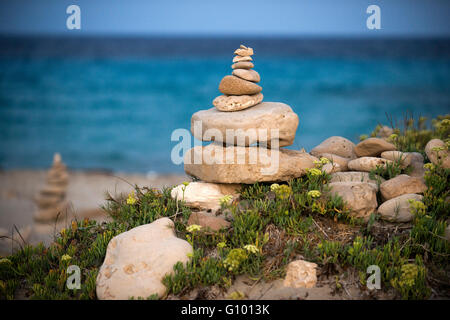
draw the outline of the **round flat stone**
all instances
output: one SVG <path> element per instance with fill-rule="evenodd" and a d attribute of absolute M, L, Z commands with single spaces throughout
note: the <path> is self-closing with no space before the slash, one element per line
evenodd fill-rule
<path fill-rule="evenodd" d="M 241 95 L 237 96 L 231 95 L 230 96 L 226 95 L 222 95 L 217 97 L 213 100 L 213 104 L 218 110 L 226 112 L 238 111 L 246 109 L 251 107 L 263 101 L 263 93 L 259 93 L 254 95 Z"/>
<path fill-rule="evenodd" d="M 254 65 L 252 62 L 246 61 L 243 61 L 235 63 L 231 66 L 232 68 L 233 69 L 251 69 L 255 66 Z"/>
<path fill-rule="evenodd" d="M 224 77 L 221 81 L 219 85 L 219 91 L 227 95 L 251 95 L 259 93 L 263 89 L 260 86 L 250 81 L 244 80 L 238 77 L 231 75 L 229 75 Z"/>
<path fill-rule="evenodd" d="M 236 69 L 234 70 L 233 70 L 232 74 L 244 80 L 255 82 L 259 82 L 260 81 L 260 77 L 259 73 L 254 70 L 240 69 Z"/>
<path fill-rule="evenodd" d="M 234 62 L 247 61 L 252 61 L 253 59 L 249 56 L 240 56 L 238 55 L 234 57 L 232 61 L 232 62 L 236 63 Z"/>

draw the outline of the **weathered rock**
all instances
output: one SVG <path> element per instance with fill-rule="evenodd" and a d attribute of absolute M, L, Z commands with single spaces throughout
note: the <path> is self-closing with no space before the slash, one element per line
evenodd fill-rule
<path fill-rule="evenodd" d="M 353 217 L 362 218 L 367 221 L 371 213 L 375 212 L 377 205 L 377 199 L 376 195 L 377 189 L 376 185 L 371 183 L 359 182 L 334 182 L 329 184 L 331 194 L 336 194 L 342 197 L 342 198 L 350 210 L 350 213 Z"/>
<path fill-rule="evenodd" d="M 226 229 L 230 227 L 231 223 L 220 217 L 216 216 L 212 213 L 204 212 L 193 212 L 190 216 L 188 221 L 188 225 L 200 225 L 202 228 L 202 230 L 215 232 L 222 229 Z"/>
<path fill-rule="evenodd" d="M 284 287 L 301 288 L 311 288 L 315 287 L 317 280 L 316 272 L 317 264 L 302 260 L 297 260 L 289 263 L 287 267 L 286 276 L 283 283 Z"/>
<path fill-rule="evenodd" d="M 166 288 L 161 281 L 166 274 L 172 274 L 174 265 L 178 262 L 187 263 L 188 255 L 193 252 L 191 245 L 186 241 L 176 238 L 174 230 L 174 224 L 169 218 L 162 218 L 151 223 L 134 228 L 115 237 L 109 242 L 104 262 L 99 271 L 96 283 L 97 297 L 102 300 L 120 300 L 139 297 L 146 298 L 154 294 L 161 296 L 165 293 Z"/>
<path fill-rule="evenodd" d="M 431 139 L 427 144 L 425 148 L 425 152 L 432 163 L 436 165 L 442 165 L 442 167 L 447 169 L 450 168 L 450 153 L 446 146 L 446 145 L 442 140 L 438 139 Z"/>
<path fill-rule="evenodd" d="M 223 95 L 216 97 L 213 101 L 213 105 L 220 111 L 230 112 L 243 110 L 251 107 L 263 101 L 263 93 L 258 93 L 254 95 L 242 95 L 236 96 L 230 95 L 232 96 Z"/>
<path fill-rule="evenodd" d="M 251 69 L 255 66 L 254 65 L 252 62 L 246 61 L 242 61 L 240 62 L 235 63 L 232 65 L 232 69 Z"/>
<path fill-rule="evenodd" d="M 385 202 L 378 207 L 378 212 L 383 220 L 394 222 L 410 222 L 413 218 L 413 214 L 411 213 L 409 200 L 412 199 L 412 200 L 421 201 L 423 198 L 423 196 L 416 194 L 403 194 L 403 195 L 393 198 Z"/>
<path fill-rule="evenodd" d="M 425 171 L 426 171 L 424 167 L 423 166 L 424 164 L 422 163 L 413 161 L 410 165 L 410 170 L 408 173 L 409 176 L 419 178 L 423 180 L 424 180 Z"/>
<path fill-rule="evenodd" d="M 267 149 L 260 147 L 226 147 L 213 143 L 205 147 L 199 146 L 193 148 L 186 153 L 184 161 L 184 168 L 186 173 L 205 181 L 219 183 L 243 183 L 250 184 L 258 182 L 267 182 L 286 181 L 304 175 L 307 169 L 315 167 L 314 161 L 318 159 L 304 152 L 285 149 Z"/>
<path fill-rule="evenodd" d="M 254 70 L 240 69 L 234 69 L 232 73 L 234 75 L 244 80 L 255 82 L 257 82 L 256 83 L 260 81 L 260 77 L 259 73 Z"/>
<path fill-rule="evenodd" d="M 233 144 L 243 146 L 248 146 L 256 143 L 272 145 L 271 140 L 279 138 L 279 146 L 287 146 L 292 144 L 295 137 L 295 133 L 299 122 L 298 117 L 287 104 L 272 102 L 263 102 L 253 107 L 237 112 L 221 112 L 214 108 L 199 111 L 194 114 L 191 119 L 191 132 L 198 140 L 207 141 L 227 142 L 226 132 L 234 134 L 229 137 L 229 144 Z M 195 127 L 201 123 L 201 127 Z"/>
<path fill-rule="evenodd" d="M 407 167 L 411 164 L 412 158 L 413 157 L 410 153 L 406 153 L 398 151 L 385 151 L 381 153 L 381 157 L 392 161 L 395 163 L 399 163 L 402 168 L 406 168 Z"/>
<path fill-rule="evenodd" d="M 402 174 L 395 177 L 384 182 L 380 185 L 380 189 L 383 199 L 388 200 L 399 196 L 404 194 L 423 193 L 427 188 L 421 178 L 411 177 L 405 174 Z"/>
<path fill-rule="evenodd" d="M 378 181 L 381 185 L 385 180 L 385 179 L 379 176 L 374 176 L 375 179 L 371 179 L 369 172 L 349 171 L 347 172 L 337 172 L 332 174 L 331 176 L 330 183 L 337 182 L 362 182 L 371 183 L 378 186 Z"/>
<path fill-rule="evenodd" d="M 330 162 L 322 166 L 321 170 L 327 174 L 329 174 L 339 172 L 341 171 L 341 168 L 339 164 Z"/>
<path fill-rule="evenodd" d="M 396 146 L 380 138 L 369 138 L 364 140 L 357 144 L 355 148 L 355 152 L 358 157 L 362 157 L 379 156 L 382 152 L 387 151 L 391 151 L 396 150 Z"/>
<path fill-rule="evenodd" d="M 252 48 L 241 45 L 240 48 L 236 49 L 234 53 L 235 55 L 244 56 L 250 56 L 254 53 Z"/>
<path fill-rule="evenodd" d="M 251 95 L 259 93 L 263 89 L 260 86 L 250 81 L 244 80 L 238 77 L 231 75 L 226 75 L 221 81 L 219 85 L 219 91 L 227 95 Z"/>
<path fill-rule="evenodd" d="M 238 55 L 234 57 L 232 61 L 233 61 L 233 63 L 245 61 L 250 61 L 254 60 L 250 57 L 252 56 L 240 56 Z"/>
<path fill-rule="evenodd" d="M 374 169 L 378 167 L 385 167 L 387 163 L 392 164 L 394 163 L 390 160 L 374 157 L 362 157 L 360 158 L 354 159 L 350 161 L 349 160 L 348 167 L 349 169 L 355 171 L 364 171 L 369 172 Z"/>
<path fill-rule="evenodd" d="M 418 152 L 411 152 L 407 153 L 409 154 L 411 158 L 411 162 L 421 162 L 423 165 L 424 159 L 424 158 L 422 154 Z"/>
<path fill-rule="evenodd" d="M 217 210 L 220 208 L 220 201 L 224 196 L 229 195 L 235 198 L 238 196 L 238 192 L 240 188 L 240 184 L 219 184 L 203 182 L 191 182 L 187 185 L 181 184 L 173 188 L 171 192 L 171 197 L 180 201 L 184 201 L 187 206 L 195 208 Z"/>
<path fill-rule="evenodd" d="M 332 136 L 324 141 L 314 148 L 312 149 L 310 153 L 318 158 L 322 154 L 326 153 L 335 155 L 346 158 L 355 158 L 354 148 L 355 144 L 349 140 L 345 138 L 337 136 Z"/>
<path fill-rule="evenodd" d="M 351 159 L 350 158 L 346 158 L 336 155 L 328 153 L 320 153 L 315 156 L 319 157 L 324 157 L 330 160 L 332 163 L 337 164 L 339 165 L 340 171 L 347 171 L 348 169 L 348 163 Z"/>

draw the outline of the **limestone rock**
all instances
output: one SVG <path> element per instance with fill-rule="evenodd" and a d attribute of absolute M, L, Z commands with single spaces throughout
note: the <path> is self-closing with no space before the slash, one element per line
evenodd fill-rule
<path fill-rule="evenodd" d="M 423 180 L 424 180 L 425 171 L 426 171 L 424 167 L 423 166 L 424 164 L 420 162 L 417 162 L 413 161 L 410 166 L 411 170 L 408 172 L 409 176 L 419 178 Z"/>
<path fill-rule="evenodd" d="M 380 185 L 380 189 L 383 199 L 388 200 L 399 196 L 404 194 L 423 193 L 427 188 L 421 178 L 411 177 L 405 174 L 402 174 L 395 177 L 384 182 Z"/>
<path fill-rule="evenodd" d="M 340 172 L 341 170 L 340 165 L 336 163 L 331 163 L 331 162 L 324 165 L 323 165 L 321 170 L 327 174 L 331 174 L 333 173 Z"/>
<path fill-rule="evenodd" d="M 342 197 L 342 198 L 348 207 L 351 211 L 350 213 L 353 217 L 362 218 L 367 221 L 370 216 L 370 214 L 376 211 L 377 205 L 377 198 L 376 196 L 377 188 L 374 184 L 370 183 L 360 182 L 334 182 L 329 184 L 330 189 L 332 194 L 336 194 Z"/>
<path fill-rule="evenodd" d="M 289 263 L 287 267 L 286 276 L 283 283 L 284 287 L 301 288 L 311 288 L 315 287 L 317 280 L 316 272 L 317 264 L 302 260 L 297 260 Z"/>
<path fill-rule="evenodd" d="M 234 53 L 235 55 L 244 56 L 250 56 L 254 53 L 252 48 L 241 45 L 240 48 L 236 49 Z"/>
<path fill-rule="evenodd" d="M 431 139 L 427 144 L 425 148 L 425 151 L 428 157 L 432 163 L 436 165 L 441 164 L 443 168 L 447 168 L 446 169 L 450 168 L 450 153 L 446 146 L 446 145 L 442 140 L 438 139 Z"/>
<path fill-rule="evenodd" d="M 234 57 L 232 61 L 233 61 L 233 63 L 245 61 L 250 61 L 254 60 L 250 57 L 252 56 L 240 56 L 238 55 Z"/>
<path fill-rule="evenodd" d="M 161 296 L 165 293 L 166 288 L 161 281 L 166 274 L 172 274 L 174 265 L 178 262 L 186 263 L 193 250 L 189 243 L 176 237 L 174 230 L 174 224 L 169 218 L 162 218 L 151 223 L 134 228 L 115 237 L 109 242 L 104 262 L 99 271 L 96 284 L 97 297 L 102 300 L 121 300 L 140 297 L 146 298 L 154 294 Z"/>
<path fill-rule="evenodd" d="M 369 172 L 349 171 L 347 172 L 337 172 L 332 174 L 331 176 L 330 183 L 337 182 L 362 182 L 371 183 L 378 186 L 378 182 L 382 183 L 386 180 L 379 176 L 373 177 L 376 179 L 372 179 L 371 180 Z"/>
<path fill-rule="evenodd" d="M 216 97 L 213 101 L 213 105 L 220 111 L 230 112 L 243 110 L 251 107 L 263 101 L 263 93 L 258 93 L 254 95 L 241 95 L 237 96 L 231 95 L 232 96 L 223 95 Z"/>
<path fill-rule="evenodd" d="M 203 182 L 191 182 L 187 185 L 181 184 L 173 188 L 171 192 L 171 197 L 180 201 L 184 201 L 187 206 L 195 208 L 217 210 L 220 208 L 220 199 L 227 195 L 229 195 L 235 198 L 238 196 L 238 192 L 240 188 L 240 184 L 219 184 Z"/>
<path fill-rule="evenodd" d="M 403 194 L 403 195 L 393 198 L 385 202 L 378 207 L 378 212 L 383 220 L 394 222 L 407 222 L 412 221 L 413 215 L 410 210 L 410 204 L 408 200 L 412 199 L 420 202 L 423 198 L 423 196 L 416 194 Z"/>
<path fill-rule="evenodd" d="M 224 77 L 221 81 L 219 85 L 219 91 L 227 95 L 251 95 L 259 93 L 263 88 L 254 83 L 240 78 L 232 75 L 229 75 Z"/>
<path fill-rule="evenodd" d="M 408 167 L 411 163 L 413 157 L 410 153 L 406 153 L 398 151 L 385 151 L 381 153 L 381 157 L 392 161 L 395 163 L 399 163 L 402 168 L 404 168 Z"/>
<path fill-rule="evenodd" d="M 423 165 L 424 159 L 424 158 L 422 154 L 418 152 L 410 152 L 408 153 L 411 158 L 411 162 L 421 162 Z"/>
<path fill-rule="evenodd" d="M 235 63 L 232 65 L 232 69 L 251 69 L 255 66 L 254 65 L 252 62 L 246 61 L 242 61 L 240 62 Z"/>
<path fill-rule="evenodd" d="M 369 138 L 364 140 L 357 144 L 355 148 L 355 152 L 358 157 L 362 157 L 379 156 L 382 152 L 387 151 L 391 151 L 396 150 L 396 146 L 380 138 Z"/>
<path fill-rule="evenodd" d="M 252 82 L 256 82 L 256 83 L 260 81 L 260 77 L 259 73 L 254 70 L 240 69 L 234 69 L 232 73 L 234 75 L 244 80 L 250 81 Z"/>
<path fill-rule="evenodd" d="M 212 213 L 204 212 L 193 212 L 190 216 L 188 221 L 188 225 L 198 225 L 202 226 L 202 230 L 215 232 L 222 229 L 226 229 L 230 227 L 231 223 L 220 217 L 216 216 Z"/>
<path fill-rule="evenodd" d="M 340 171 L 348 171 L 348 162 L 352 159 L 348 158 L 345 158 L 334 154 L 326 153 L 318 153 L 316 156 L 320 158 L 323 157 L 324 157 L 330 160 L 332 163 L 337 164 L 339 165 Z"/>
<path fill-rule="evenodd" d="M 337 136 L 332 136 L 324 141 L 314 148 L 309 152 L 314 156 L 318 157 L 322 154 L 327 153 L 336 155 L 341 157 L 348 158 L 355 158 L 354 148 L 355 144 L 349 140 L 345 138 Z"/>
<path fill-rule="evenodd" d="M 236 146 L 224 147 L 215 143 L 213 143 L 205 147 L 199 146 L 193 148 L 186 153 L 184 160 L 184 168 L 186 173 L 207 182 L 224 183 L 243 183 L 250 184 L 258 182 L 267 182 L 286 181 L 304 175 L 307 169 L 315 167 L 314 161 L 318 159 L 304 152 L 285 149 L 267 149 L 260 147 L 246 147 Z"/>
<path fill-rule="evenodd" d="M 387 163 L 392 164 L 394 163 L 390 160 L 374 157 L 363 157 L 355 159 L 349 161 L 348 166 L 349 169 L 355 171 L 364 171 L 369 172 L 374 169 L 378 167 L 382 167 L 386 166 Z"/>
<path fill-rule="evenodd" d="M 279 146 L 287 146 L 293 143 L 299 120 L 297 116 L 288 105 L 282 103 L 272 102 L 263 102 L 253 107 L 237 112 L 221 112 L 214 108 L 199 111 L 194 114 L 191 119 L 191 133 L 198 139 L 204 141 L 209 141 L 226 142 L 226 131 L 231 129 L 236 136 L 229 137 L 231 143 L 242 146 L 248 146 L 257 143 L 271 145 L 270 139 L 276 139 L 278 136 L 272 136 L 272 131 L 279 134 Z M 196 124 L 200 124 L 201 121 L 202 128 L 196 129 Z M 207 131 L 213 134 L 206 135 Z"/>

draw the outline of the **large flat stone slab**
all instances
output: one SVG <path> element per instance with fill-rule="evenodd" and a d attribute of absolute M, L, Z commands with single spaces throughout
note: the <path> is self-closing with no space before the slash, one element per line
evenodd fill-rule
<path fill-rule="evenodd" d="M 236 112 L 222 112 L 214 108 L 199 111 L 194 114 L 191 119 L 191 132 L 198 140 L 207 141 L 227 142 L 227 129 L 233 131 L 229 131 L 230 144 L 242 146 L 248 146 L 257 143 L 271 145 L 270 140 L 277 137 L 275 131 L 278 131 L 279 147 L 291 145 L 294 140 L 299 121 L 298 116 L 292 111 L 291 107 L 283 103 L 275 102 L 262 102 L 250 108 Z M 201 125 L 196 128 L 196 122 Z M 235 133 L 232 136 L 231 132 Z"/>
<path fill-rule="evenodd" d="M 306 173 L 306 169 L 315 167 L 314 160 L 319 160 L 305 152 L 285 149 L 268 149 L 257 147 L 251 147 L 231 146 L 225 147 L 224 146 L 214 143 L 204 147 L 198 146 L 191 149 L 186 153 L 184 160 L 184 168 L 186 173 L 207 182 L 224 183 L 239 183 L 252 184 L 258 182 L 268 182 L 285 181 L 302 176 Z"/>

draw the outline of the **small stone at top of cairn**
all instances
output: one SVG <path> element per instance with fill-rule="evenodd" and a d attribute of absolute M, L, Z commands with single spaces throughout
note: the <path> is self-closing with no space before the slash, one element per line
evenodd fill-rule
<path fill-rule="evenodd" d="M 68 175 L 66 167 L 61 158 L 60 153 L 55 153 L 52 166 L 48 172 L 47 175 L 46 185 L 35 198 L 35 201 L 38 207 L 38 210 L 34 216 L 34 219 L 39 221 L 52 220 L 56 219 L 59 213 L 63 214 L 68 207 L 68 204 L 65 200 L 66 192 L 68 181 Z"/>
<path fill-rule="evenodd" d="M 242 45 L 234 51 L 235 57 L 233 58 L 232 75 L 227 75 L 220 81 L 219 90 L 224 94 L 214 99 L 213 104 L 219 111 L 237 111 L 249 108 L 263 101 L 262 87 L 256 84 L 260 81 L 260 77 L 259 73 L 251 69 L 255 66 L 252 62 L 253 49 Z"/>

